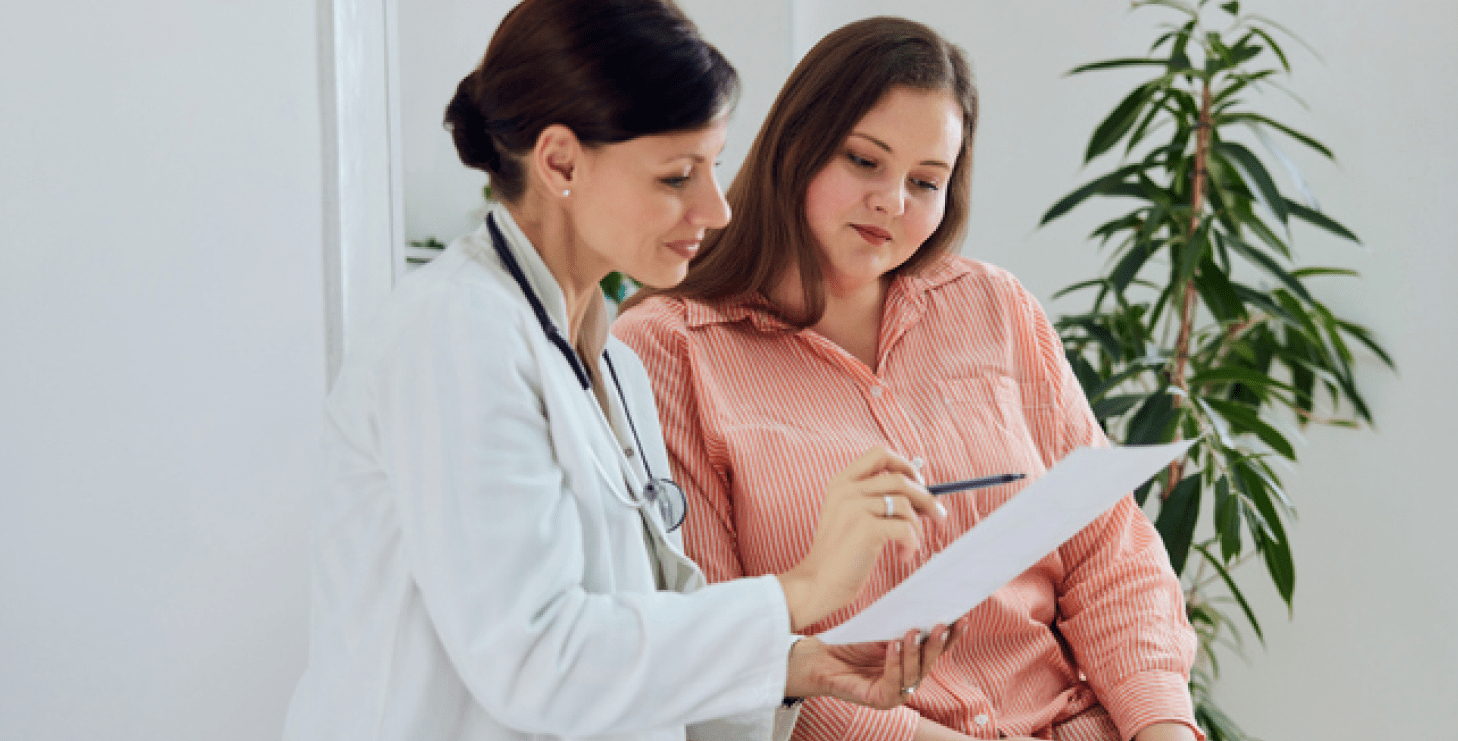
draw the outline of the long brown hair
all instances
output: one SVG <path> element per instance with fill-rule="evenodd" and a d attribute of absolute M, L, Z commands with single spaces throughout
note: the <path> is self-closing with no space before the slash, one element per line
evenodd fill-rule
<path fill-rule="evenodd" d="M 947 185 L 945 214 L 938 228 L 896 272 L 910 272 L 956 247 L 964 231 L 970 202 L 971 148 L 977 120 L 977 94 L 964 53 L 924 24 L 900 18 L 876 17 L 850 23 L 826 36 L 798 63 L 773 105 L 726 197 L 735 215 L 727 228 L 707 235 L 683 282 L 670 289 L 639 292 L 624 307 L 628 308 L 650 295 L 669 295 L 710 302 L 756 294 L 766 297 L 792 264 L 798 270 L 805 300 L 794 314 L 779 306 L 786 319 L 802 327 L 816 323 L 824 313 L 825 293 L 817 243 L 806 220 L 804 204 L 810 182 L 840 149 L 854 126 L 894 87 L 948 92 L 962 110 L 964 129 L 962 145 Z"/>

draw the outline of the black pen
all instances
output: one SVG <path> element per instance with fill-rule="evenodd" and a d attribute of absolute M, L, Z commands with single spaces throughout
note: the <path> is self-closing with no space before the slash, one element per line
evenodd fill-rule
<path fill-rule="evenodd" d="M 973 479 L 945 483 L 928 486 L 928 491 L 934 495 L 939 495 L 956 492 L 983 488 L 1013 482 L 1025 478 L 1026 474 L 1020 473 L 994 475 Z"/>

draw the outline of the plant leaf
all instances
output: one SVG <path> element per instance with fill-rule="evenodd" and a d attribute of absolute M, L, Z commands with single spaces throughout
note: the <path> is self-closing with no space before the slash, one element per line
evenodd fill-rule
<path fill-rule="evenodd" d="M 1290 442 L 1278 431 L 1247 406 L 1228 400 L 1207 397 L 1203 400 L 1217 411 L 1231 424 L 1232 430 L 1237 432 L 1246 431 L 1253 433 L 1273 450 L 1290 460 L 1296 460 L 1296 454 Z"/>
<path fill-rule="evenodd" d="M 1068 76 L 1093 71 L 1119 68 L 1143 66 L 1166 66 L 1166 60 L 1147 58 L 1116 58 L 1082 65 L 1069 71 L 1064 75 Z"/>
<path fill-rule="evenodd" d="M 1100 177 L 1076 189 L 1058 202 L 1046 212 L 1040 221 L 1040 226 L 1044 225 L 1068 212 L 1091 196 L 1101 194 L 1122 183 L 1130 175 L 1140 170 L 1144 166 L 1140 164 L 1134 164 L 1123 167 L 1112 173 Z"/>
<path fill-rule="evenodd" d="M 1164 500 L 1155 524 L 1163 540 L 1175 574 L 1182 574 L 1188 556 L 1195 527 L 1198 521 L 1201 494 L 1200 475 L 1196 473 L 1186 477 L 1175 486 Z"/>
<path fill-rule="evenodd" d="M 1279 59 L 1284 69 L 1287 73 L 1291 73 L 1291 67 L 1288 59 L 1280 46 L 1268 32 L 1258 26 L 1253 27 L 1253 32 L 1263 38 L 1268 44 L 1273 52 Z"/>
<path fill-rule="evenodd" d="M 1192 390 L 1220 384 L 1235 383 L 1262 388 L 1275 388 L 1295 392 L 1294 388 L 1270 376 L 1248 368 L 1228 365 L 1201 370 L 1191 377 L 1188 382 Z"/>
<path fill-rule="evenodd" d="M 1150 395 L 1129 422 L 1127 434 L 1122 442 L 1126 444 L 1153 444 L 1167 442 L 1174 423 L 1178 419 L 1179 411 L 1174 403 L 1174 397 L 1165 390 Z"/>
<path fill-rule="evenodd" d="M 1222 476 L 1216 480 L 1216 497 L 1214 511 L 1214 524 L 1221 547 L 1221 556 L 1226 564 L 1238 556 L 1241 550 L 1241 533 L 1240 502 L 1238 496 L 1232 494 L 1228 477 Z"/>
<path fill-rule="evenodd" d="M 1392 358 L 1380 345 L 1373 336 L 1370 330 L 1363 326 L 1344 320 L 1338 320 L 1337 323 L 1341 330 L 1361 343 L 1377 356 L 1388 368 L 1396 370 L 1396 365 Z"/>
<path fill-rule="evenodd" d="M 1142 110 L 1152 96 L 1154 89 L 1151 82 L 1135 87 L 1098 126 L 1093 133 L 1085 153 L 1085 163 L 1089 162 L 1110 149 L 1115 144 L 1134 126 Z"/>
<path fill-rule="evenodd" d="M 1226 236 L 1229 245 L 1252 263 L 1277 279 L 1296 295 L 1310 303 L 1316 301 L 1297 277 L 1283 268 L 1280 264 L 1257 248 L 1234 236 Z"/>
<path fill-rule="evenodd" d="M 1286 125 L 1260 114 L 1245 112 L 1240 112 L 1224 115 L 1224 122 L 1230 123 L 1239 122 L 1256 123 L 1265 125 L 1278 130 L 1297 141 L 1330 159 L 1336 159 L 1330 149 L 1320 142 L 1313 138 Z"/>
<path fill-rule="evenodd" d="M 1200 296 L 1204 301 L 1207 309 L 1221 322 L 1230 322 L 1244 319 L 1245 309 L 1239 295 L 1235 290 L 1227 274 L 1219 269 L 1207 254 L 1194 278 L 1194 283 Z"/>
<path fill-rule="evenodd" d="M 1295 570 L 1288 540 L 1263 476 L 1252 467 L 1246 465 L 1251 461 L 1244 460 L 1237 463 L 1234 469 L 1236 480 L 1244 484 L 1243 488 L 1262 516 L 1265 529 L 1255 530 L 1256 544 L 1261 553 L 1273 582 L 1289 609 L 1295 588 Z"/>
<path fill-rule="evenodd" d="M 1246 179 L 1254 184 L 1256 192 L 1260 193 L 1263 201 L 1280 220 L 1284 225 L 1288 220 L 1287 199 L 1283 197 L 1269 173 L 1256 155 L 1243 145 L 1232 142 L 1221 142 L 1214 147 L 1218 153 L 1232 162 L 1244 173 Z"/>
<path fill-rule="evenodd" d="M 1146 396 L 1139 394 L 1125 394 L 1104 398 L 1091 404 L 1092 410 L 1096 418 L 1102 421 L 1124 414 L 1144 400 Z"/>
<path fill-rule="evenodd" d="M 1334 220 L 1321 213 L 1286 198 L 1285 204 L 1290 214 L 1324 230 L 1360 244 L 1361 240 L 1352 232 Z"/>
<path fill-rule="evenodd" d="M 1196 548 L 1212 566 L 1225 584 L 1231 595 L 1241 608 L 1258 639 L 1264 644 L 1263 632 L 1253 610 L 1240 589 L 1223 564 L 1212 556 L 1204 545 L 1197 545 Z"/>

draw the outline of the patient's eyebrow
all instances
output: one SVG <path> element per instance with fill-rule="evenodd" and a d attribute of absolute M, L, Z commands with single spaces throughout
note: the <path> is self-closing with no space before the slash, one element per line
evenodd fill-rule
<path fill-rule="evenodd" d="M 892 148 L 886 143 L 877 138 L 861 132 L 853 132 L 851 136 L 859 137 L 865 139 L 881 149 L 888 153 L 893 153 Z M 940 160 L 925 160 L 918 164 L 943 168 L 948 170 L 952 169 L 950 165 Z"/>

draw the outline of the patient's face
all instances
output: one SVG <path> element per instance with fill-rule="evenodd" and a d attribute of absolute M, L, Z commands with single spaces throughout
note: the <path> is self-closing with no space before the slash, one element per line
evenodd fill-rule
<path fill-rule="evenodd" d="M 806 218 L 823 257 L 828 288 L 833 292 L 847 292 L 878 280 L 910 258 L 939 226 L 945 210 L 947 185 L 962 145 L 962 113 L 948 92 L 893 88 L 854 126 L 836 154 L 810 183 L 805 200 Z"/>

